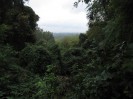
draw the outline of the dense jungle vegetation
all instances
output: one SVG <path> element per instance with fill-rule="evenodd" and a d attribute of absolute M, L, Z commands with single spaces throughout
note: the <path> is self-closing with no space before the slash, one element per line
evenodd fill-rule
<path fill-rule="evenodd" d="M 133 0 L 78 0 L 74 4 L 75 7 L 78 7 L 78 3 L 84 2 L 84 3 L 88 4 L 88 11 L 87 15 L 88 19 L 88 32 L 80 34 L 77 41 L 71 42 L 67 42 L 71 40 L 64 40 L 62 43 L 56 42 L 51 32 L 46 32 L 39 28 L 36 23 L 39 19 L 39 16 L 29 7 L 23 4 L 29 0 L 0 0 L 0 99 L 133 99 Z"/>

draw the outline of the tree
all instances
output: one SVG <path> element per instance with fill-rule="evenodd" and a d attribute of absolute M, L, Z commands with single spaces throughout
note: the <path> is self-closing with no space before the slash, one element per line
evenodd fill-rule
<path fill-rule="evenodd" d="M 25 6 L 23 1 L 21 0 L 11 0 L 8 2 L 6 2 L 3 0 L 1 4 L 3 5 L 0 8 L 0 22 L 1 20 L 0 24 L 6 25 L 6 26 L 10 28 L 4 33 L 6 36 L 5 40 L 4 41 L 5 45 L 7 43 L 14 47 L 14 49 L 19 50 L 21 50 L 23 47 L 24 49 L 25 43 L 34 43 L 35 41 L 35 37 L 34 33 L 33 33 L 36 28 L 36 22 L 38 21 L 38 17 L 33 10 L 29 7 Z"/>
<path fill-rule="evenodd" d="M 131 15 L 133 7 L 132 8 L 133 2 L 130 0 L 131 1 L 119 0 L 93 0 L 93 3 L 92 0 L 84 0 L 84 2 L 88 4 L 88 13 L 87 15 L 90 20 L 89 23 L 89 25 L 90 29 L 92 25 L 99 22 L 103 22 L 106 24 L 101 27 L 100 27 L 103 33 L 102 34 L 106 37 L 102 40 L 105 40 L 105 42 L 112 42 L 117 43 L 121 42 L 126 41 L 130 43 L 132 43 L 133 34 L 132 29 L 132 15 Z M 82 1 L 80 0 L 75 4 L 77 4 Z"/>
<path fill-rule="evenodd" d="M 42 40 L 43 40 L 47 42 L 55 43 L 55 42 L 54 38 L 53 33 L 52 33 L 48 31 L 44 31 L 38 27 L 37 27 L 35 31 L 35 34 L 37 42 L 41 41 Z"/>
<path fill-rule="evenodd" d="M 31 46 L 29 45 L 23 49 L 20 53 L 20 62 L 21 66 L 27 70 L 31 71 L 33 73 L 41 75 L 39 76 L 44 76 L 47 69 L 47 65 L 51 65 L 52 63 L 52 59 L 49 52 L 42 46 L 32 45 Z"/>

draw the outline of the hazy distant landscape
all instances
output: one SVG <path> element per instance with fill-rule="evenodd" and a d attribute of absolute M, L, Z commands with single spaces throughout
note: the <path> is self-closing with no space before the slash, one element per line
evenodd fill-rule
<path fill-rule="evenodd" d="M 64 32 L 60 33 L 53 33 L 53 35 L 56 41 L 58 39 L 63 39 L 65 37 L 75 36 L 79 36 L 80 33 L 67 33 Z"/>
<path fill-rule="evenodd" d="M 66 49 L 68 49 L 78 44 L 79 40 L 79 35 L 81 34 L 77 33 L 53 33 L 53 34 L 56 44 L 58 44 L 59 48 L 60 48 L 62 53 L 66 51 Z"/>

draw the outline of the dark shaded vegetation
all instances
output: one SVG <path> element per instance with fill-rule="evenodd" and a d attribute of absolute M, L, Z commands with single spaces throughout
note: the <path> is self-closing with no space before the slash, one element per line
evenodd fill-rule
<path fill-rule="evenodd" d="M 84 34 L 80 34 L 78 38 L 76 37 L 70 37 L 66 38 L 61 41 L 55 41 L 53 34 L 51 32 L 40 30 L 42 29 L 38 28 L 36 22 L 39 18 L 31 8 L 24 5 L 27 0 L 8 0 L 1 0 L 0 3 L 0 99 L 132 99 L 133 97 L 133 15 L 132 17 L 133 9 L 133 0 L 92 0 L 84 0 L 82 1 L 88 4 L 88 13 L 87 15 L 89 19 L 88 26 L 88 31 Z M 79 0 L 73 4 L 78 8 L 78 4 L 83 0 Z"/>

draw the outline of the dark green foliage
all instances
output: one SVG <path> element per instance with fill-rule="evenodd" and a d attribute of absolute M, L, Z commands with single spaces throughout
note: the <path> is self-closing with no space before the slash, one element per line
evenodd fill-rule
<path fill-rule="evenodd" d="M 42 46 L 31 45 L 31 46 L 29 45 L 23 49 L 20 53 L 20 63 L 22 66 L 23 67 L 28 70 L 32 72 L 40 75 L 44 75 L 46 71 L 47 68 L 46 67 L 52 63 L 51 57 L 48 51 Z"/>
<path fill-rule="evenodd" d="M 55 43 L 54 38 L 52 33 L 47 31 L 45 33 L 42 29 L 38 28 L 37 28 L 35 32 L 36 36 L 36 40 L 38 41 L 45 40 L 46 42 L 50 42 L 54 43 L 54 41 Z"/>
<path fill-rule="evenodd" d="M 0 44 L 4 44 L 4 42 L 7 36 L 5 33 L 6 32 L 10 29 L 9 26 L 8 26 L 4 24 L 0 25 Z"/>
<path fill-rule="evenodd" d="M 26 42 L 30 43 L 31 41 L 31 43 L 35 42 L 35 34 L 32 32 L 34 31 L 36 26 L 36 22 L 38 19 L 38 18 L 35 14 L 33 10 L 29 7 L 24 7 L 23 10 L 19 11 L 20 10 L 12 9 L 8 11 L 9 16 L 8 14 L 7 17 L 10 20 L 7 20 L 6 25 L 7 23 L 10 27 L 11 24 L 11 28 L 10 31 L 7 32 L 7 37 L 5 41 L 5 43 L 8 43 L 12 45 L 12 47 L 13 45 L 15 49 L 19 50 L 23 48 L 24 48 Z"/>
<path fill-rule="evenodd" d="M 78 61 L 83 63 L 81 68 L 80 66 L 80 68 L 77 66 L 72 65 L 72 67 L 77 67 L 72 69 L 77 71 L 77 73 L 73 75 L 70 76 L 72 84 L 71 93 L 69 97 L 75 98 L 78 99 L 86 98 L 95 99 L 101 99 L 105 98 L 112 99 L 119 99 L 123 98 L 126 99 L 130 99 L 133 97 L 131 93 L 133 92 L 132 88 L 133 86 L 132 80 L 133 70 L 129 64 L 127 65 L 125 65 L 126 61 L 124 61 L 127 56 L 125 43 L 123 43 L 116 46 L 112 47 L 112 49 L 108 48 L 107 49 L 102 51 L 102 49 L 100 50 L 94 47 L 87 51 L 88 55 L 87 56 L 91 58 L 89 59 L 88 57 L 88 61 L 87 63 L 82 60 L 83 59 L 78 60 Z M 130 71 L 129 69 L 130 67 Z"/>
<path fill-rule="evenodd" d="M 35 41 L 35 37 L 34 33 L 33 33 L 36 27 L 36 21 L 38 21 L 38 17 L 31 8 L 23 5 L 23 0 L 9 0 L 9 2 L 4 2 L 4 0 L 2 0 L 0 4 L 3 4 L 0 7 L 0 26 L 5 25 L 8 29 L 5 30 L 7 31 L 3 31 L 4 35 L 6 35 L 6 37 L 4 37 L 4 39 L 3 43 L 7 43 L 11 45 L 14 49 L 19 50 L 20 50 L 25 47 L 25 43 L 34 43 Z"/>
<path fill-rule="evenodd" d="M 80 34 L 79 37 L 79 44 L 81 44 L 85 42 L 87 38 L 86 34 Z"/>
<path fill-rule="evenodd" d="M 64 66 L 63 71 L 66 72 L 67 75 L 69 75 L 74 72 L 76 72 L 76 68 L 79 69 L 81 69 L 84 63 L 85 60 L 86 62 L 85 55 L 84 57 L 85 53 L 84 50 L 81 48 L 70 48 L 69 50 L 65 52 L 63 56 Z"/>
<path fill-rule="evenodd" d="M 88 17 L 90 20 L 89 25 L 89 29 L 86 36 L 87 36 L 85 40 L 84 39 L 82 40 L 82 33 L 80 39 L 80 40 L 84 42 L 80 43 L 80 45 L 86 50 L 86 54 L 88 58 L 88 62 L 87 63 L 83 63 L 82 68 L 83 69 L 78 70 L 77 68 L 78 73 L 71 77 L 73 88 L 72 86 L 71 94 L 69 94 L 70 99 L 71 98 L 80 99 L 84 98 L 85 99 L 129 99 L 133 98 L 132 93 L 133 84 L 132 80 L 133 70 L 131 64 L 133 64 L 132 61 L 132 57 L 133 59 L 131 48 L 132 50 L 132 43 L 131 38 L 133 37 L 132 34 L 132 17 L 130 21 L 127 17 L 131 17 L 133 16 L 128 12 L 131 12 L 132 5 L 132 1 L 118 0 L 94 0 L 92 4 L 93 5 L 88 6 L 89 14 L 88 12 Z M 89 0 L 84 0 L 88 3 Z M 128 7 L 124 6 L 128 4 Z M 82 59 L 78 61 L 82 61 Z M 126 10 L 127 12 L 123 11 Z"/>
<path fill-rule="evenodd" d="M 35 43 L 39 46 L 43 46 L 43 47 L 47 49 L 45 50 L 48 50 L 51 57 L 51 59 L 52 63 L 55 68 L 55 70 L 53 72 L 57 74 L 61 74 L 62 72 L 61 71 L 63 63 L 62 64 L 61 53 L 59 47 L 55 42 L 53 35 L 51 32 L 45 32 L 42 30 L 38 28 L 38 30 L 37 28 L 35 35 L 36 33 L 37 43 Z"/>
<path fill-rule="evenodd" d="M 29 76 L 27 75 L 31 74 L 26 70 L 25 70 L 18 65 L 18 59 L 15 57 L 17 53 L 14 50 L 13 51 L 11 47 L 7 46 L 0 46 L 0 98 L 3 98 L 1 99 L 8 97 L 15 97 L 15 98 L 19 96 L 20 95 L 24 94 L 24 91 L 26 91 L 26 86 L 28 85 L 23 85 L 27 80 L 28 82 Z M 21 91 L 18 90 L 23 90 L 23 92 Z"/>

